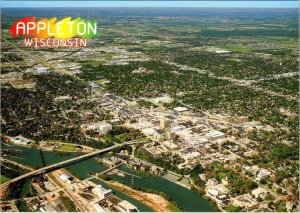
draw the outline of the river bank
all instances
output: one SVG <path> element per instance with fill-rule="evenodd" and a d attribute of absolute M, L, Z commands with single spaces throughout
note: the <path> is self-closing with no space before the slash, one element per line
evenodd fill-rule
<path fill-rule="evenodd" d="M 133 189 L 125 185 L 118 182 L 112 181 L 114 182 L 107 182 L 107 184 L 116 189 L 128 195 L 142 203 L 148 206 L 154 210 L 158 212 L 168 212 L 175 211 L 173 210 L 179 211 L 179 209 L 173 207 L 173 204 L 168 201 L 168 200 L 161 196 L 156 194 L 139 191 Z"/>

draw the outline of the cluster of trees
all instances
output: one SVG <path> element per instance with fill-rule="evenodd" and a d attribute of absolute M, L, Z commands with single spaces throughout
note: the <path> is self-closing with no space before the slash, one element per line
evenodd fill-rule
<path fill-rule="evenodd" d="M 9 185 L 8 189 L 7 198 L 10 199 L 18 199 L 22 197 L 34 196 L 38 193 L 37 192 L 32 186 L 32 179 L 23 179 Z"/>
<path fill-rule="evenodd" d="M 201 180 L 199 176 L 199 174 L 201 174 L 206 170 L 199 164 L 198 164 L 191 170 L 190 174 L 190 178 L 194 181 L 192 182 L 200 189 L 199 191 L 200 193 L 204 193 L 204 191 L 205 181 Z"/>
<path fill-rule="evenodd" d="M 19 176 L 25 173 L 24 172 L 24 171 L 20 169 L 21 168 L 16 165 L 9 163 L 5 162 L 1 162 L 1 175 L 5 175 L 4 176 L 11 179 Z"/>
<path fill-rule="evenodd" d="M 3 54 L 1 56 L 1 60 L 2 64 L 4 62 L 10 62 L 23 61 L 24 59 L 18 55 L 12 52 L 3 52 Z"/>
<path fill-rule="evenodd" d="M 245 176 L 241 175 L 240 172 L 231 170 L 224 168 L 221 164 L 217 163 L 216 163 L 212 165 L 212 166 L 207 172 L 209 173 L 211 177 L 216 178 L 220 182 L 223 178 L 227 178 L 229 183 L 228 188 L 234 195 L 241 195 L 247 193 L 251 193 L 252 190 L 258 187 L 257 183 L 256 183 L 250 179 Z"/>
<path fill-rule="evenodd" d="M 232 54 L 220 54 L 202 51 L 196 52 L 185 52 L 185 54 L 179 54 L 174 56 L 174 60 L 178 63 L 187 65 L 212 72 L 213 73 L 218 76 L 224 76 L 233 78 L 238 79 L 256 79 L 266 77 L 270 77 L 275 74 L 285 73 L 290 72 L 296 72 L 298 64 L 295 57 L 290 57 L 283 61 L 276 59 L 268 59 L 260 57 L 256 57 L 252 55 L 238 55 L 239 60 L 229 60 Z"/>
<path fill-rule="evenodd" d="M 86 118 L 81 115 L 80 111 L 91 111 L 103 119 L 109 117 L 108 113 L 100 109 L 98 102 L 89 101 L 87 97 L 90 93 L 87 84 L 75 77 L 68 75 L 62 75 L 55 73 L 50 73 L 43 75 L 38 75 L 26 74 L 23 78 L 33 78 L 36 83 L 35 90 L 21 89 L 16 89 L 7 87 L 2 89 L 1 101 L 2 105 L 1 110 L 1 117 L 5 120 L 5 124 L 0 126 L 2 133 L 10 135 L 17 135 L 21 134 L 29 138 L 36 140 L 56 139 L 90 146 L 96 148 L 103 148 L 111 145 L 111 142 L 100 142 L 86 137 L 81 130 L 80 125 L 87 122 L 94 121 L 95 118 Z M 55 101 L 54 98 L 58 96 L 67 96 L 72 97 L 66 101 L 68 106 L 61 101 Z M 65 109 L 70 109 L 71 111 L 63 116 Z M 85 101 L 78 101 L 81 99 Z"/>
<path fill-rule="evenodd" d="M 138 145 L 135 154 L 136 157 L 149 162 L 165 169 L 180 174 L 185 175 L 189 175 L 197 186 L 202 187 L 206 184 L 206 183 L 199 178 L 199 174 L 203 173 L 204 169 L 200 164 L 196 164 L 192 169 L 187 168 L 181 169 L 178 168 L 177 165 L 184 162 L 177 154 L 165 153 L 163 153 L 159 156 L 155 157 L 145 152 L 140 150 Z"/>
<path fill-rule="evenodd" d="M 272 132 L 260 130 L 249 133 L 247 137 L 260 143 L 253 148 L 258 152 L 258 155 L 251 157 L 252 164 L 255 164 L 262 168 L 271 169 L 276 171 L 276 175 L 275 179 L 268 179 L 268 184 L 276 182 L 284 187 L 289 186 L 293 186 L 296 190 L 297 186 L 297 181 L 293 181 L 293 177 L 298 177 L 298 170 L 299 148 L 298 143 L 292 143 L 288 145 L 282 143 L 282 140 L 286 140 L 290 137 L 287 137 L 292 133 L 287 133 L 283 131 L 276 130 Z M 288 184 L 282 182 L 285 178 Z"/>
<path fill-rule="evenodd" d="M 143 137 L 143 135 L 139 130 L 135 129 L 128 129 L 124 127 L 120 126 L 115 126 L 105 134 L 105 141 L 110 143 L 111 142 L 115 142 L 120 143 L 128 141 L 137 139 Z"/>
<path fill-rule="evenodd" d="M 132 153 L 132 147 L 129 145 L 124 145 L 121 147 L 119 147 L 112 150 L 113 153 L 120 153 L 122 149 L 123 150 L 127 150 L 127 151 L 129 155 Z"/>
<path fill-rule="evenodd" d="M 82 98 L 86 97 L 89 93 L 88 92 L 89 88 L 87 83 L 73 76 L 69 75 L 54 73 L 55 72 L 44 75 L 33 75 L 25 76 L 25 78 L 29 78 L 32 77 L 35 79 L 37 90 L 48 93 L 49 94 L 53 97 L 60 96 L 64 96 L 68 95 L 74 98 Z"/>
<path fill-rule="evenodd" d="M 273 91 L 278 92 L 285 95 L 291 95 L 297 97 L 299 93 L 299 81 L 298 76 L 295 77 L 287 77 L 276 79 L 260 81 L 258 84 L 258 85 Z"/>
<path fill-rule="evenodd" d="M 160 156 L 156 157 L 153 156 L 142 151 L 138 148 L 137 149 L 135 155 L 136 157 L 149 162 L 165 169 L 172 171 L 176 173 L 183 174 L 189 174 L 190 170 L 188 169 L 179 169 L 177 166 L 178 164 L 183 162 L 183 160 L 177 155 L 173 155 L 170 153 L 162 153 Z"/>
<path fill-rule="evenodd" d="M 137 102 L 139 106 L 140 107 L 144 107 L 148 109 L 152 108 L 151 107 L 155 108 L 158 107 L 157 105 L 149 101 L 144 100 L 141 100 L 137 101 Z"/>
<path fill-rule="evenodd" d="M 162 94 L 166 94 L 175 90 L 171 87 L 174 77 L 170 71 L 174 70 L 176 68 L 159 61 L 148 61 L 146 62 L 133 62 L 126 65 L 115 66 L 103 65 L 99 65 L 95 67 L 91 65 L 86 65 L 82 68 L 82 72 L 79 77 L 89 80 L 102 79 L 104 78 L 110 80 L 111 82 L 106 88 L 115 94 L 129 98 L 152 97 L 161 96 Z M 151 70 L 151 72 L 135 73 L 131 73 L 138 68 L 142 67 L 147 70 Z"/>

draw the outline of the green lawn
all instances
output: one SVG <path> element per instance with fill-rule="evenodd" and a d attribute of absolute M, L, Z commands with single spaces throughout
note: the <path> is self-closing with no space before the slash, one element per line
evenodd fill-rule
<path fill-rule="evenodd" d="M 6 182 L 10 180 L 11 179 L 3 175 L 1 175 L 0 180 L 1 184 Z"/>
<path fill-rule="evenodd" d="M 57 150 L 57 151 L 64 152 L 75 152 L 76 150 L 76 145 L 72 144 L 60 144 Z M 47 140 L 48 143 L 63 143 L 63 141 L 59 140 Z"/>

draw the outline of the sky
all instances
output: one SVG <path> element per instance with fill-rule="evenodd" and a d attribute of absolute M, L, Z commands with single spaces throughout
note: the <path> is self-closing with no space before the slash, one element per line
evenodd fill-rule
<path fill-rule="evenodd" d="M 203 7 L 236 8 L 299 8 L 299 1 L 2 1 L 2 7 L 38 7 Z"/>

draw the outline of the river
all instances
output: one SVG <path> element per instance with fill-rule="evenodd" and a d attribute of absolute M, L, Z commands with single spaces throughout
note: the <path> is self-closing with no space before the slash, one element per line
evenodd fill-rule
<path fill-rule="evenodd" d="M 163 192 L 172 198 L 184 211 L 193 212 L 208 212 L 212 211 L 210 203 L 206 200 L 201 197 L 197 192 L 190 190 L 170 181 L 163 178 L 159 176 L 151 174 L 152 175 L 144 175 L 144 173 L 137 173 L 136 171 L 132 170 L 125 166 L 123 166 L 118 169 L 129 174 L 132 174 L 140 177 L 140 178 L 133 176 L 129 175 L 125 175 L 125 178 L 117 175 L 110 175 L 110 178 L 122 182 L 127 185 L 131 186 L 133 181 L 135 186 L 148 188 L 155 189 L 159 191 Z"/>
<path fill-rule="evenodd" d="M 156 175 L 145 175 L 132 170 L 125 166 L 121 166 L 120 170 L 140 177 L 141 178 L 134 177 L 133 179 L 131 175 L 126 175 L 123 177 L 116 175 L 109 175 L 114 180 L 119 181 L 129 186 L 131 186 L 133 180 L 135 186 L 154 189 L 163 192 L 172 198 L 184 211 L 195 212 L 209 212 L 213 210 L 209 202 L 201 197 L 197 192 L 187 189 L 177 184 Z M 89 174 L 104 171 L 107 167 L 97 162 L 93 157 L 67 166 L 65 168 L 78 177 L 82 179 L 89 177 Z M 42 167 L 42 161 L 41 156 L 38 150 L 34 148 L 32 148 L 10 144 L 12 149 L 21 150 L 22 152 L 16 156 L 9 157 L 9 159 L 31 167 L 38 168 Z M 46 165 L 50 165 L 62 161 L 75 157 L 76 153 L 71 153 L 64 155 L 57 155 L 56 153 L 49 151 L 44 151 L 43 153 Z M 150 208 L 119 191 L 112 189 L 121 199 L 125 199 L 131 202 L 135 205 L 142 211 L 152 211 Z M 10 147 L 2 143 L 2 149 Z M 108 187 L 105 183 L 100 183 L 103 185 Z M 97 182 L 99 180 L 92 180 Z"/>

